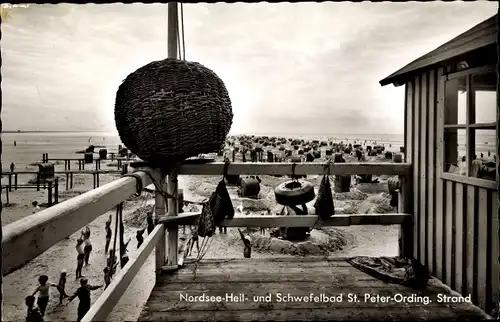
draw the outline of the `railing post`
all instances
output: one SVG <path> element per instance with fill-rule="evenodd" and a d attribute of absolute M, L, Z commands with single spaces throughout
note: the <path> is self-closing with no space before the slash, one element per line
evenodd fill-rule
<path fill-rule="evenodd" d="M 159 241 L 155 249 L 155 271 L 157 275 L 161 274 L 163 266 L 165 262 L 165 256 L 166 244 L 165 233 Z M 165 200 L 159 191 L 155 191 L 155 204 L 154 221 L 156 224 L 158 219 L 165 215 Z M 154 176 L 155 180 L 161 189 L 166 189 L 165 176 L 160 169 L 155 169 L 155 174 Z"/>
<path fill-rule="evenodd" d="M 409 258 L 413 258 L 413 245 L 414 241 L 413 230 L 414 218 L 412 208 L 412 198 L 411 200 L 412 192 L 412 182 L 410 176 L 399 176 L 400 185 L 398 203 L 398 213 L 404 213 L 411 214 L 411 217 L 405 219 L 400 228 L 399 235 L 399 252 L 400 256 Z"/>
<path fill-rule="evenodd" d="M 177 173 L 174 171 L 168 175 L 167 189 L 167 193 L 175 197 L 167 199 L 168 205 L 168 216 L 178 216 L 178 182 Z M 167 266 L 174 268 L 178 266 L 178 261 L 177 257 L 178 251 L 178 226 L 168 228 L 168 247 Z"/>

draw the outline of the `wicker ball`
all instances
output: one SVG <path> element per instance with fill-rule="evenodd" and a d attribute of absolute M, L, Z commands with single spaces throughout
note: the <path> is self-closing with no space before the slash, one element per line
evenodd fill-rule
<path fill-rule="evenodd" d="M 129 75 L 118 88 L 115 104 L 115 120 L 117 129 L 122 142 L 132 152 L 140 158 L 154 166 L 165 167 L 167 163 L 172 164 L 179 163 L 187 158 L 204 153 L 216 152 L 225 141 L 231 126 L 233 116 L 230 99 L 226 88 L 222 80 L 211 70 L 196 62 L 190 62 L 174 59 L 166 59 L 147 64 Z"/>

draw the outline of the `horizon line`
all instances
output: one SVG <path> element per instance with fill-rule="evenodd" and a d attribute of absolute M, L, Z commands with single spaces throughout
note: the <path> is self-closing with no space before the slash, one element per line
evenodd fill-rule
<path fill-rule="evenodd" d="M 228 136 L 233 135 L 259 135 L 263 136 L 276 135 L 316 135 L 320 136 L 327 135 L 331 136 L 332 135 L 404 135 L 404 133 L 325 133 L 314 133 L 310 132 L 296 133 L 272 132 L 241 132 L 239 133 L 229 133 Z M 116 132 L 118 134 L 116 130 L 109 130 L 105 131 L 99 130 L 5 130 L 1 133 L 112 133 Z"/>

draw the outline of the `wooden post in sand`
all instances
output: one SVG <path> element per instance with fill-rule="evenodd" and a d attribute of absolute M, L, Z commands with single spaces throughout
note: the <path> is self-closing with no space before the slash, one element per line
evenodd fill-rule
<path fill-rule="evenodd" d="M 12 173 L 9 173 L 8 176 L 8 182 L 9 180 L 8 187 L 9 191 L 12 191 Z"/>
<path fill-rule="evenodd" d="M 65 179 L 66 190 L 69 190 L 69 174 L 70 173 L 66 172 L 66 181 Z"/>
<path fill-rule="evenodd" d="M 17 190 L 18 186 L 18 173 L 14 173 L 14 180 L 15 190 Z"/>
<path fill-rule="evenodd" d="M 6 200 L 6 204 L 9 204 L 9 191 L 8 187 L 1 187 L 5 189 Z"/>

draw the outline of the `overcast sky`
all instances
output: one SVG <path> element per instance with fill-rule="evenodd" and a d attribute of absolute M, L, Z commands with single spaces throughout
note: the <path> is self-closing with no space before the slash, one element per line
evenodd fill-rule
<path fill-rule="evenodd" d="M 185 4 L 184 9 L 186 59 L 199 62 L 215 71 L 225 82 L 232 101 L 234 115 L 231 133 L 325 133 L 382 134 L 403 133 L 403 107 L 404 87 L 380 86 L 379 81 L 408 63 L 495 14 L 498 6 L 497 2 L 363 3 L 345 3 L 258 4 Z M 146 5 L 142 4 L 79 5 L 58 4 L 54 5 L 34 5 L 28 8 L 12 8 L 9 19 L 2 26 L 2 76 L 3 104 L 2 115 L 5 130 L 92 130 L 113 131 L 115 127 L 113 116 L 115 93 L 122 80 L 130 73 L 151 61 L 166 58 L 166 44 L 167 8 L 165 4 Z"/>

